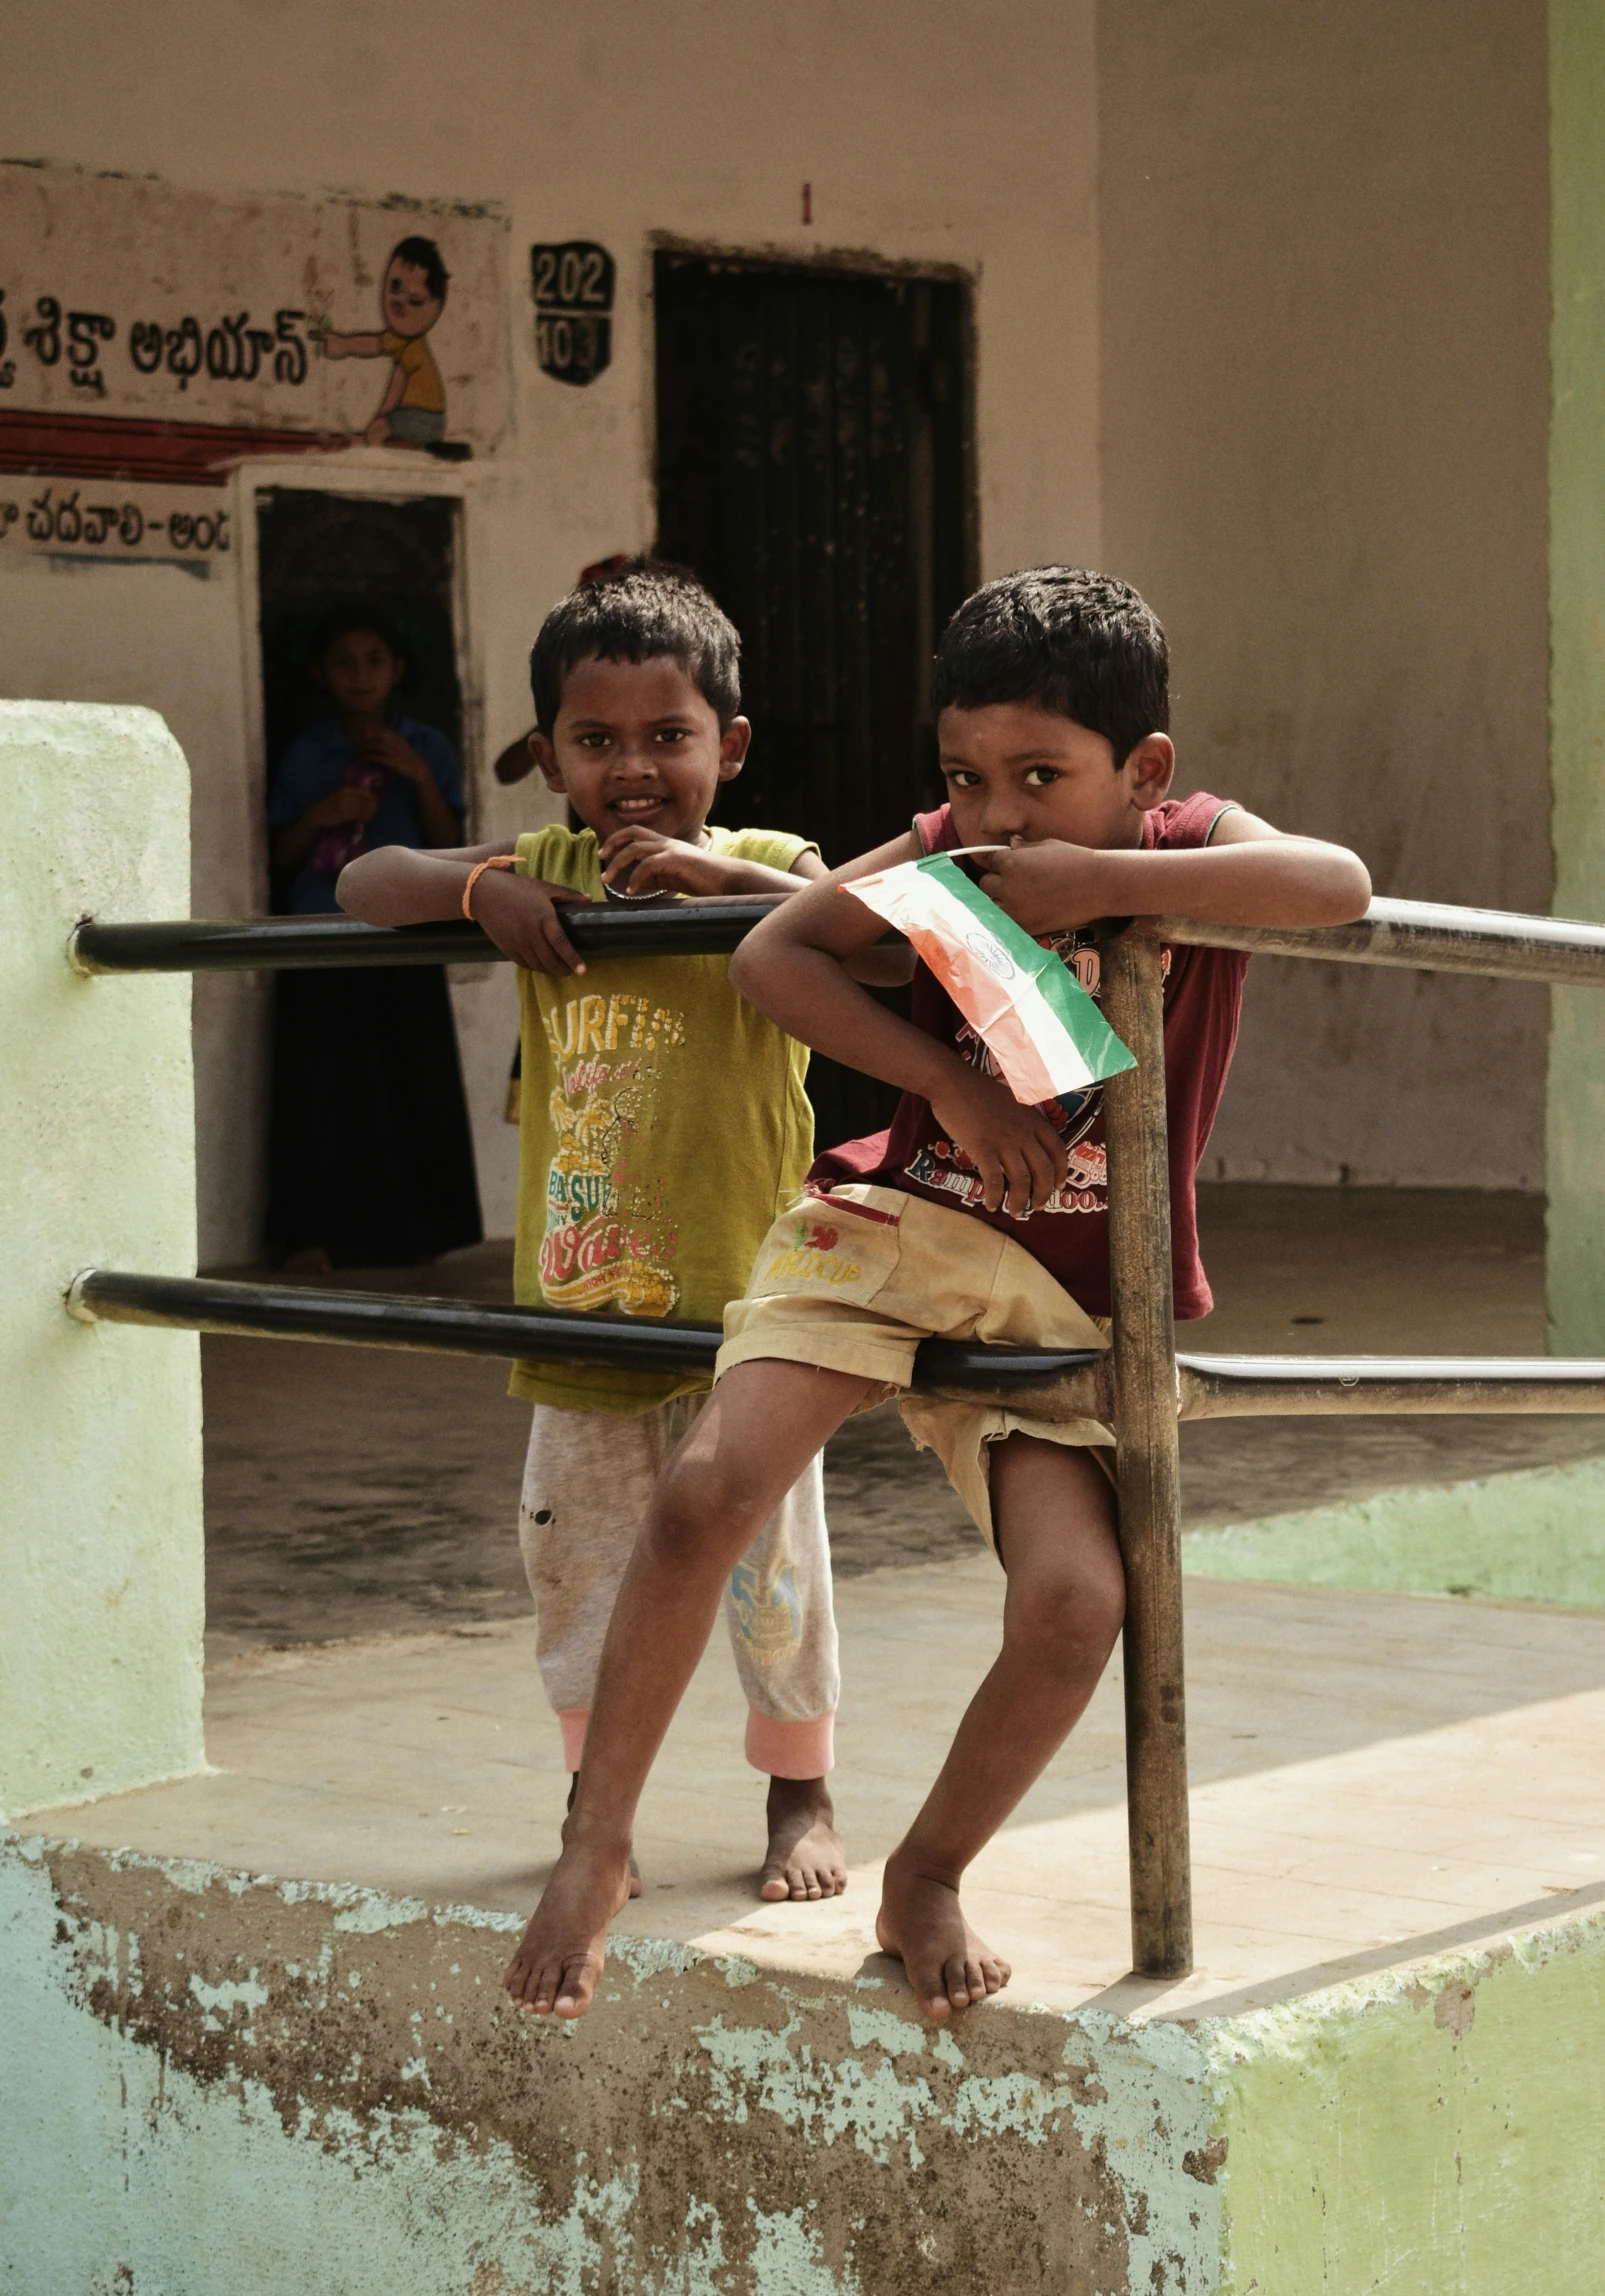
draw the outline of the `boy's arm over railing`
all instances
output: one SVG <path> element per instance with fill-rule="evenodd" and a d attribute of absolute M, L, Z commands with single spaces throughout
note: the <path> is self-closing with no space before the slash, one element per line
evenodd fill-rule
<path fill-rule="evenodd" d="M 746 998 L 793 1036 L 826 1056 L 928 1100 L 948 1134 L 974 1161 L 982 1180 L 986 1207 L 1023 1216 L 1045 1204 L 1065 1179 L 1068 1151 L 1046 1118 L 1016 1102 L 1007 1087 L 968 1065 L 958 1054 L 880 1003 L 851 975 L 854 964 L 886 931 L 882 920 L 863 903 L 840 895 L 851 879 L 919 857 L 911 832 L 812 885 L 755 929 L 732 958 L 731 980 Z"/>
<path fill-rule="evenodd" d="M 921 857 L 910 833 L 833 873 L 756 928 L 732 960 L 732 981 L 750 1001 L 814 1050 L 928 1100 L 948 1135 L 973 1159 L 983 1180 L 985 1206 L 1022 1216 L 1044 1205 L 1064 1180 L 1067 1151 L 1054 1127 L 952 1051 L 866 994 L 852 976 L 858 960 L 883 930 L 873 911 L 836 893 L 854 878 Z M 1191 851 L 1097 850 L 1050 839 L 1001 849 L 981 886 L 1029 931 L 1069 928 L 1110 916 L 1180 912 L 1248 924 L 1317 925 L 1347 921 L 1363 914 L 1371 891 L 1365 866 L 1342 847 L 1286 835 L 1234 807 L 1221 815 L 1208 846 Z"/>
<path fill-rule="evenodd" d="M 1291 927 L 1343 924 L 1363 916 L 1371 895 L 1370 875 L 1354 853 L 1326 841 L 1289 835 L 1235 805 L 1220 814 L 1204 847 L 1177 850 L 1095 849 L 1052 840 L 1001 849 L 980 880 L 982 889 L 1025 929 L 1033 933 L 1072 928 L 1112 917 L 1170 915 L 1243 925 Z"/>
<path fill-rule="evenodd" d="M 387 928 L 454 920 L 469 914 L 506 956 L 529 970 L 552 974 L 584 974 L 587 965 L 562 928 L 560 906 L 593 906 L 581 891 L 521 875 L 503 865 L 516 853 L 516 840 L 426 852 L 397 845 L 377 848 L 345 866 L 335 893 L 342 909 L 366 923 Z M 803 851 L 789 874 L 765 865 L 713 853 L 642 829 L 615 832 L 599 849 L 605 883 L 622 870 L 636 886 L 643 868 L 650 869 L 645 891 L 710 896 L 755 894 L 788 899 L 825 873 L 816 853 Z M 881 981 L 907 978 L 893 957 L 890 967 L 867 975 Z"/>
<path fill-rule="evenodd" d="M 427 852 L 398 845 L 380 847 L 347 864 L 336 883 L 336 897 L 343 909 L 367 923 L 391 928 L 461 918 L 472 873 L 481 863 L 510 862 L 516 851 L 516 840 L 503 842 Z M 556 974 L 583 974 L 586 964 L 562 930 L 558 907 L 585 902 L 583 893 L 518 876 L 509 866 L 487 869 L 472 887 L 472 918 L 510 959 L 530 970 Z"/>

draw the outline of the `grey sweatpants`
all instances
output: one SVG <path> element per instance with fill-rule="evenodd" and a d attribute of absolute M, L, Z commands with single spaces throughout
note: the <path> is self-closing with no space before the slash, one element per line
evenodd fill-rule
<path fill-rule="evenodd" d="M 538 1620 L 538 1660 L 545 1690 L 562 1728 L 567 1765 L 578 1769 L 604 1636 L 638 1529 L 668 1458 L 710 1398 L 692 1394 L 632 1417 L 535 1405 L 520 1507 L 520 1546 Z M 746 1758 L 765 1775 L 793 1778 L 821 1777 L 830 1769 L 839 1672 L 820 1458 L 816 1456 L 731 1574 L 723 1602 L 737 1669 L 749 1705 Z"/>

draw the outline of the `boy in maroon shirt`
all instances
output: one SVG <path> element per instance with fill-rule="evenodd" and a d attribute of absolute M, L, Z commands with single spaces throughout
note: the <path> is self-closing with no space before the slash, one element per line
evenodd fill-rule
<path fill-rule="evenodd" d="M 821 1156 L 803 1199 L 770 1230 L 744 1299 L 728 1308 L 715 1396 L 663 1475 L 621 1588 L 609 1632 L 565 1849 L 506 1976 L 512 1998 L 538 2013 L 583 2014 L 602 1966 L 607 1923 L 628 1896 L 631 1822 L 649 1768 L 712 1628 L 724 1579 L 782 1493 L 846 1417 L 895 1393 L 916 1439 L 933 1447 L 1007 1573 L 1002 1646 L 909 1833 L 887 1861 L 877 1931 L 933 2019 L 971 2005 L 1007 1984 L 1009 1967 L 968 1929 L 958 1899 L 960 1877 L 1060 1747 L 1090 1698 L 1122 1625 L 1124 1587 L 1104 1427 L 908 1397 L 915 1348 L 928 1335 L 1070 1349 L 1106 1343 L 1108 1224 L 1100 1087 L 1034 1109 L 1014 1101 L 978 1039 L 923 965 L 917 966 L 911 1022 L 880 1006 L 844 969 L 885 928 L 840 886 L 934 850 L 992 845 L 981 887 L 1097 992 L 1097 919 L 1167 914 L 1245 924 L 1310 926 L 1358 918 L 1370 899 L 1367 871 L 1346 849 L 1284 834 L 1218 797 L 1169 800 L 1168 661 L 1163 630 L 1135 591 L 1098 573 L 1045 567 L 989 584 L 958 610 L 937 653 L 935 695 L 946 806 L 775 911 L 737 953 L 731 977 L 759 1010 L 817 1050 L 904 1089 L 890 1129 Z M 1229 951 L 1168 949 L 1164 1004 L 1176 1315 L 1195 1318 L 1213 1304 L 1197 1252 L 1194 1179 L 1233 1052 L 1246 959 Z"/>

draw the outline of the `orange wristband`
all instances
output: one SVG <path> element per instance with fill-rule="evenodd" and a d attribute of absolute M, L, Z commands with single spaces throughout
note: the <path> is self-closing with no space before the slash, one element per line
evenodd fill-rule
<path fill-rule="evenodd" d="M 475 864 L 469 873 L 462 896 L 462 913 L 469 922 L 474 922 L 471 904 L 474 888 L 481 875 L 487 870 L 513 868 L 517 866 L 518 855 L 514 854 L 488 857 Z"/>

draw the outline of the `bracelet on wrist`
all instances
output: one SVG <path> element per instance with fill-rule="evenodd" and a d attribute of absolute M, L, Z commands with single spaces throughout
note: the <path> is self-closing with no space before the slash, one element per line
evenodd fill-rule
<path fill-rule="evenodd" d="M 462 914 L 470 922 L 475 922 L 471 904 L 474 890 L 480 877 L 488 870 L 516 868 L 518 859 L 516 854 L 486 857 L 471 868 L 463 890 L 462 899 Z"/>

